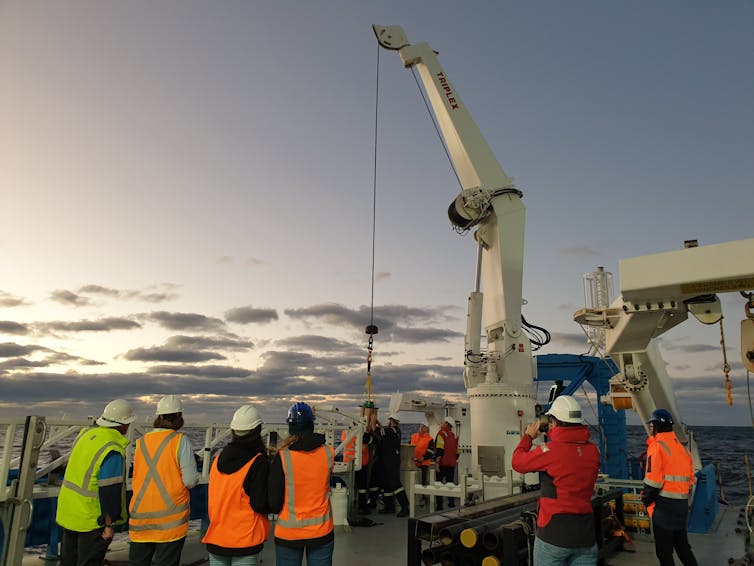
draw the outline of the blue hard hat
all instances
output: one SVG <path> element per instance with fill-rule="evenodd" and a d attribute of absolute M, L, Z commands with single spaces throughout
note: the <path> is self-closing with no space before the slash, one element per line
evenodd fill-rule
<path fill-rule="evenodd" d="M 648 424 L 653 422 L 658 423 L 673 425 L 674 423 L 673 418 L 670 412 L 664 409 L 657 409 L 653 411 L 648 421 L 647 422 Z"/>
<path fill-rule="evenodd" d="M 294 424 L 298 425 L 303 424 L 310 424 L 314 422 L 314 415 L 310 406 L 303 402 L 296 402 L 289 409 L 286 422 L 290 424 Z"/>

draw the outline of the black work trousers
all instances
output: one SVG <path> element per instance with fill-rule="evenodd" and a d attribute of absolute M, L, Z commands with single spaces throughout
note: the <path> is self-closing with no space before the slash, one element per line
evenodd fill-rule
<path fill-rule="evenodd" d="M 64 529 L 61 541 L 60 560 L 61 566 L 102 566 L 108 548 L 111 541 L 102 539 L 102 535 L 104 527 L 87 532 L 80 532 Z"/>
<path fill-rule="evenodd" d="M 436 475 L 437 480 L 443 483 L 455 483 L 455 476 L 456 468 L 453 466 L 440 466 L 437 474 Z M 443 510 L 443 498 L 439 496 L 436 499 L 435 511 Z M 448 507 L 452 508 L 455 507 L 455 499 L 448 497 Z"/>
<path fill-rule="evenodd" d="M 129 549 L 129 559 L 131 566 L 150 566 L 154 557 L 154 564 L 157 566 L 179 566 L 182 550 L 186 539 L 184 537 L 174 541 L 157 543 L 155 542 L 136 542 L 131 541 Z"/>
<path fill-rule="evenodd" d="M 667 530 L 654 525 L 655 549 L 656 555 L 660 562 L 660 566 L 674 566 L 673 553 L 674 549 L 683 566 L 699 566 L 689 543 L 686 530 Z"/>

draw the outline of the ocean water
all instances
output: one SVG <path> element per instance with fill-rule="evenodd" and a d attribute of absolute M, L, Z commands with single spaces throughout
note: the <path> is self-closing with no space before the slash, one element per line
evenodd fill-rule
<path fill-rule="evenodd" d="M 749 489 L 750 483 L 744 463 L 744 458 L 747 454 L 750 462 L 754 467 L 754 445 L 752 441 L 754 430 L 750 427 L 690 427 L 695 435 L 704 465 L 711 462 L 717 466 L 719 479 L 722 483 L 721 497 L 726 502 L 735 506 L 744 505 L 750 496 Z M 627 453 L 630 458 L 637 458 L 645 449 L 646 434 L 642 426 L 628 426 L 626 431 L 627 443 Z M 418 424 L 405 423 L 401 426 L 403 443 L 409 443 L 411 434 L 418 431 Z M 194 430 L 188 432 L 195 450 L 200 448 L 204 441 L 203 431 Z M 26 554 L 42 556 L 46 550 L 45 545 L 26 547 Z M 45 450 L 40 455 L 40 465 L 51 461 L 49 451 Z M 14 439 L 14 456 L 20 451 L 21 432 Z M 129 536 L 125 532 L 116 534 L 117 540 L 126 540 Z M 70 444 L 64 441 L 57 446 L 63 452 Z M 0 427 L 0 446 L 4 446 L 5 440 L 2 436 L 3 432 Z M 193 521 L 192 528 L 199 529 L 198 521 Z"/>
<path fill-rule="evenodd" d="M 754 469 L 754 430 L 750 427 L 708 427 L 690 427 L 696 438 L 702 459 L 704 464 L 712 463 L 716 465 L 718 472 L 718 481 L 722 482 L 722 497 L 731 505 L 744 505 L 750 495 L 744 457 L 748 455 L 750 464 Z M 626 451 L 630 459 L 637 458 L 645 449 L 646 434 L 642 426 L 627 426 L 626 436 L 627 442 Z M 403 443 L 408 443 L 412 434 L 418 431 L 418 423 L 403 423 L 401 427 Z M 187 430 L 195 450 L 200 448 L 204 441 L 204 432 L 195 429 Z M 14 443 L 14 456 L 19 453 L 22 432 L 18 431 Z M 39 462 L 41 466 L 51 460 L 48 450 L 42 450 Z M 63 452 L 70 445 L 71 439 L 60 443 L 57 448 Z M 4 445 L 3 431 L 0 427 L 0 446 Z"/>
<path fill-rule="evenodd" d="M 754 429 L 750 427 L 732 427 L 701 426 L 689 428 L 695 436 L 703 464 L 715 464 L 718 471 L 718 480 L 722 485 L 722 495 L 727 502 L 733 505 L 744 505 L 749 497 L 749 480 L 747 479 L 744 456 L 748 455 L 750 467 L 754 467 Z M 627 454 L 631 457 L 638 457 L 646 448 L 646 434 L 642 426 L 626 426 Z"/>
<path fill-rule="evenodd" d="M 754 469 L 754 431 L 753 427 L 723 427 L 708 426 L 704 427 L 689 427 L 695 436 L 704 465 L 711 463 L 715 464 L 718 470 L 718 481 L 722 481 L 722 495 L 726 501 L 732 505 L 744 505 L 749 497 L 749 482 L 744 464 L 744 456 L 748 455 L 750 466 Z M 629 458 L 638 458 L 645 450 L 647 436 L 642 426 L 626 426 L 626 452 Z M 408 423 L 401 425 L 403 442 L 408 443 L 412 434 L 418 431 L 418 424 Z"/>

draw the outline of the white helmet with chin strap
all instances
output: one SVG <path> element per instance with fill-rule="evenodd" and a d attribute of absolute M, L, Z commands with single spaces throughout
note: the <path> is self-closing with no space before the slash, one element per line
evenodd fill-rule
<path fill-rule="evenodd" d="M 264 423 L 263 422 L 256 408 L 251 405 L 246 405 L 239 408 L 234 414 L 230 424 L 230 428 L 235 431 L 249 431 Z"/>
<path fill-rule="evenodd" d="M 95 421 L 99 426 L 111 428 L 115 428 L 124 425 L 129 424 L 136 419 L 131 404 L 127 401 L 123 399 L 116 399 L 107 404 L 103 412 L 102 416 Z"/>
<path fill-rule="evenodd" d="M 581 407 L 577 401 L 570 395 L 559 395 L 553 402 L 546 414 L 555 418 L 559 421 L 564 423 L 583 424 Z"/>
<path fill-rule="evenodd" d="M 179 413 L 183 413 L 182 403 L 178 397 L 174 395 L 167 395 L 161 399 L 158 403 L 156 411 L 156 415 L 165 415 Z"/>

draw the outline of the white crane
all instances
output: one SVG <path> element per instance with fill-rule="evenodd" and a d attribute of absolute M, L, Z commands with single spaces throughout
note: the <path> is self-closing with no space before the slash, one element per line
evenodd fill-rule
<path fill-rule="evenodd" d="M 520 437 L 522 424 L 534 419 L 536 365 L 532 356 L 530 340 L 522 328 L 521 318 L 525 212 L 520 193 L 502 169 L 429 45 L 425 43 L 410 45 L 401 26 L 373 26 L 379 43 L 384 48 L 398 51 L 404 66 L 417 68 L 463 190 L 449 206 L 449 217 L 454 226 L 463 231 L 476 227 L 474 237 L 478 246 L 477 288 L 470 294 L 465 345 L 465 381 L 471 413 L 471 466 L 479 466 L 486 474 L 504 476 L 510 468 L 511 455 Z M 483 314 L 486 348 L 480 343 Z"/>

